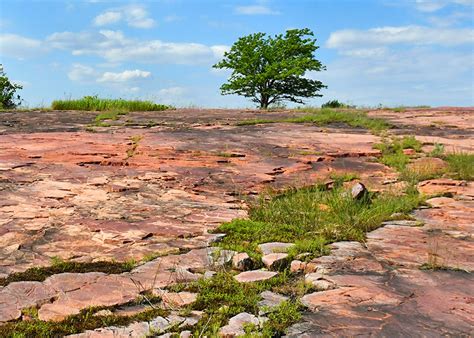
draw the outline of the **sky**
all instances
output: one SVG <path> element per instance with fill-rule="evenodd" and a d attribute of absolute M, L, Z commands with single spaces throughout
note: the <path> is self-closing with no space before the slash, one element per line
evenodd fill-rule
<path fill-rule="evenodd" d="M 222 96 L 219 89 L 231 72 L 211 68 L 239 37 L 258 32 L 274 35 L 296 28 L 310 28 L 314 33 L 319 47 L 314 56 L 326 66 L 326 71 L 306 73 L 307 77 L 322 81 L 328 88 L 321 91 L 322 98 L 307 99 L 307 104 L 318 105 L 333 99 L 360 106 L 434 105 L 474 106 L 474 0 L 244 0 L 240 1 L 196 0 L 117 1 L 85 0 L 67 1 L 1 0 L 0 5 L 0 62 L 9 78 L 24 87 L 20 92 L 26 107 L 48 106 L 54 99 L 78 98 L 87 95 L 97 95 L 108 98 L 144 99 L 180 107 L 251 107 L 255 105 L 247 99 L 233 95 Z"/>

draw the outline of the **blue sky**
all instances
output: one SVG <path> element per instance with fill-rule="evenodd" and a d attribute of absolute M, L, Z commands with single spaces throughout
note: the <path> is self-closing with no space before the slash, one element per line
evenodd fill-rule
<path fill-rule="evenodd" d="M 178 106 L 225 107 L 251 107 L 252 103 L 239 96 L 221 96 L 219 88 L 230 72 L 213 70 L 212 66 L 238 37 L 256 32 L 281 33 L 290 28 L 309 28 L 313 30 L 320 46 L 315 56 L 328 68 L 324 71 L 305 75 L 320 80 L 329 87 L 322 91 L 323 97 L 309 100 L 309 104 L 318 105 L 330 99 L 336 99 L 358 105 L 451 105 L 474 106 L 474 0 L 250 0 L 246 1 L 190 0 L 175 0 L 120 2 L 94 0 L 74 1 L 18 1 L 3 0 L 0 4 L 0 60 L 9 78 L 25 86 L 21 93 L 27 106 L 49 105 L 54 99 L 96 94 L 100 96 L 147 99 Z"/>

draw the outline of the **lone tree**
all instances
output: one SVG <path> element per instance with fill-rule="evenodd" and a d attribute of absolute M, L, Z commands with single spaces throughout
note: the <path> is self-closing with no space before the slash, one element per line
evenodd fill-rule
<path fill-rule="evenodd" d="M 315 34 L 308 28 L 287 30 L 285 35 L 268 36 L 264 33 L 255 33 L 238 39 L 228 52 L 224 53 L 224 58 L 212 67 L 220 69 L 233 69 L 232 74 L 226 83 L 221 86 L 222 95 L 236 94 L 251 98 L 253 102 L 258 103 L 261 109 L 266 109 L 269 105 L 285 101 L 289 101 L 302 104 L 304 98 L 322 96 L 317 92 L 326 86 L 319 81 L 303 77 L 307 71 L 320 71 L 326 69 L 314 56 L 314 52 L 319 48 L 316 44 L 316 39 L 310 38 Z"/>
<path fill-rule="evenodd" d="M 17 90 L 22 89 L 22 86 L 11 82 L 8 78 L 3 69 L 3 65 L 0 63 L 0 108 L 5 109 L 10 109 L 15 108 L 21 101 L 19 94 L 15 94 Z"/>

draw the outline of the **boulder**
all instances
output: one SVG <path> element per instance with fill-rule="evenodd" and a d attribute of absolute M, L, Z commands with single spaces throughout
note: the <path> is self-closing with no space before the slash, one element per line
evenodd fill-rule
<path fill-rule="evenodd" d="M 359 200 L 363 198 L 368 194 L 368 190 L 366 189 L 365 185 L 359 182 L 353 186 L 351 190 L 351 194 L 353 199 Z"/>
<path fill-rule="evenodd" d="M 234 255 L 232 259 L 232 263 L 234 268 L 241 271 L 244 271 L 252 269 L 253 265 L 253 261 L 252 260 L 247 253 L 239 253 L 235 255 Z"/>
<path fill-rule="evenodd" d="M 273 270 L 279 270 L 287 266 L 288 262 L 288 254 L 284 253 L 272 253 L 266 255 L 262 257 L 262 261 L 263 263 L 268 269 Z"/>

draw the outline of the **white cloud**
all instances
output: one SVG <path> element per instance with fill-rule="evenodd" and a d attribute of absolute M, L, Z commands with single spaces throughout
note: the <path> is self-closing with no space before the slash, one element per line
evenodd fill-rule
<path fill-rule="evenodd" d="M 363 58 L 372 57 L 377 57 L 382 56 L 386 54 L 388 50 L 384 47 L 376 47 L 374 48 L 360 48 L 356 49 L 344 50 L 341 53 L 342 55 L 356 57 L 365 57 Z"/>
<path fill-rule="evenodd" d="M 434 28 L 419 26 L 400 26 L 396 27 L 390 26 L 385 27 L 380 27 L 367 30 L 343 30 L 332 32 L 326 44 L 328 48 L 346 49 L 355 48 L 359 46 L 375 46 L 395 44 L 435 45 L 450 46 L 474 43 L 474 30 L 469 28 L 449 29 Z"/>
<path fill-rule="evenodd" d="M 89 32 L 75 33 L 69 32 L 55 33 L 47 38 L 48 43 L 55 48 L 70 50 L 73 55 L 96 55 L 101 57 L 110 62 L 120 62 L 129 61 L 147 63 L 190 64 L 210 63 L 219 58 L 228 47 L 220 45 L 210 46 L 197 43 L 184 43 L 166 42 L 159 40 L 155 40 L 141 41 L 127 38 L 119 31 L 101 30 L 103 31 L 93 33 Z"/>
<path fill-rule="evenodd" d="M 13 34 L 0 34 L 0 54 L 3 56 L 7 56 L 19 59 L 23 59 L 35 56 L 48 50 L 42 41 L 34 39 L 24 37 L 19 35 Z"/>
<path fill-rule="evenodd" d="M 151 72 L 143 71 L 137 69 L 135 70 L 128 70 L 118 73 L 110 72 L 106 72 L 101 75 L 97 80 L 97 82 L 117 83 L 122 82 L 128 82 L 140 79 L 145 79 L 151 77 Z"/>
<path fill-rule="evenodd" d="M 110 86 L 135 83 L 142 80 L 151 78 L 151 72 L 136 69 L 134 70 L 126 70 L 122 72 L 101 72 L 90 66 L 79 64 L 74 64 L 68 74 L 68 78 L 73 81 L 85 83 L 94 83 L 94 82 Z M 131 87 L 135 89 L 139 87 Z"/>
<path fill-rule="evenodd" d="M 237 6 L 234 11 L 238 14 L 243 15 L 276 15 L 281 14 L 277 11 L 273 10 L 267 6 L 265 5 L 251 5 L 247 6 Z"/>
<path fill-rule="evenodd" d="M 94 24 L 97 26 L 102 26 L 111 24 L 116 23 L 122 19 L 122 13 L 115 11 L 107 11 L 97 16 L 94 20 Z"/>
<path fill-rule="evenodd" d="M 214 54 L 216 58 L 217 58 L 221 59 L 224 55 L 224 53 L 229 51 L 230 49 L 230 47 L 225 45 L 216 45 L 210 47 Z"/>
<path fill-rule="evenodd" d="M 474 67 L 474 60 L 469 52 L 446 50 L 440 51 L 432 47 L 418 47 L 404 50 L 390 50 L 386 54 L 369 58 L 358 58 L 342 56 L 327 65 L 327 71 L 310 73 L 309 77 L 320 80 L 329 87 L 323 91 L 324 96 L 322 102 L 332 99 L 337 99 L 361 105 L 374 105 L 378 103 L 390 105 L 420 105 L 424 104 L 437 105 L 474 105 L 472 76 Z"/>
<path fill-rule="evenodd" d="M 148 13 L 143 7 L 135 5 L 131 5 L 124 8 L 125 13 L 127 22 L 130 26 L 138 28 L 150 28 L 155 25 L 155 21 L 148 17 Z"/>
<path fill-rule="evenodd" d="M 88 82 L 93 81 L 96 76 L 97 76 L 97 72 L 91 67 L 80 64 L 74 64 L 71 70 L 67 74 L 69 79 L 73 81 L 82 82 Z"/>
<path fill-rule="evenodd" d="M 155 21 L 149 17 L 148 11 L 142 6 L 134 4 L 122 7 L 111 9 L 95 17 L 94 22 L 95 26 L 103 26 L 125 21 L 129 26 L 137 28 L 141 28 L 145 29 L 155 27 Z"/>
<path fill-rule="evenodd" d="M 449 5 L 453 4 L 467 6 L 474 6 L 474 1 L 472 0 L 416 0 L 415 3 L 416 8 L 420 11 L 425 12 L 434 12 L 439 10 Z"/>

